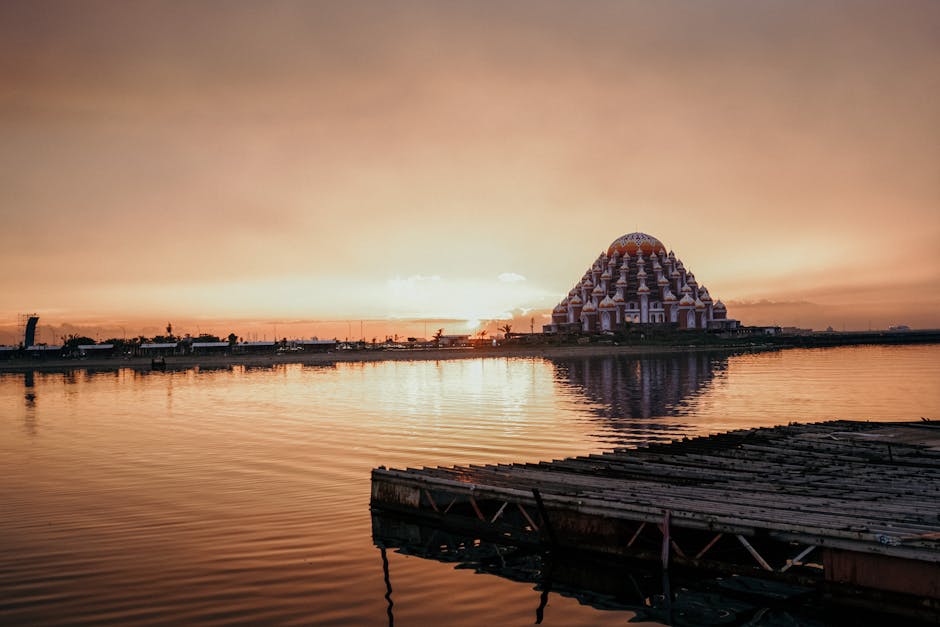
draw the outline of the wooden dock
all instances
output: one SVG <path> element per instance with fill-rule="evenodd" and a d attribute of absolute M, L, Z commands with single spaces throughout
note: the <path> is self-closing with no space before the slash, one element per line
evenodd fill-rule
<path fill-rule="evenodd" d="M 540 544 L 558 549 L 656 559 L 668 568 L 671 564 L 849 587 L 917 598 L 931 608 L 940 608 L 940 429 L 936 423 L 879 423 L 838 421 L 745 430 L 640 448 L 539 463 L 397 470 L 378 468 L 372 472 L 372 509 L 420 520 L 441 528 L 517 545 Z"/>

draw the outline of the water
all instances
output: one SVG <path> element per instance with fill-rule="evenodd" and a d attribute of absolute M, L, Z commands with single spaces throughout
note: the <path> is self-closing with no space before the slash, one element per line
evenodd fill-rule
<path fill-rule="evenodd" d="M 643 358 L 535 359 L 480 359 L 434 362 L 391 362 L 314 367 L 241 368 L 158 373 L 116 372 L 0 375 L 0 624 L 259 624 L 388 625 L 390 609 L 381 554 L 373 543 L 369 506 L 370 468 L 541 460 L 597 452 L 644 442 L 753 426 L 832 419 L 897 420 L 940 419 L 940 351 L 936 345 L 799 350 L 729 356 L 698 354 Z M 387 551 L 394 622 L 399 625 L 531 625 L 541 596 L 531 583 L 476 573 L 453 565 Z M 602 610 L 555 591 L 546 596 L 543 625 L 624 624 L 633 613 Z"/>

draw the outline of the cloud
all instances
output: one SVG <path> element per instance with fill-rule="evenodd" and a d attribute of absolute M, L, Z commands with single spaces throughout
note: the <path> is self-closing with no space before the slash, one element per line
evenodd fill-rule
<path fill-rule="evenodd" d="M 420 283 L 427 282 L 439 282 L 442 278 L 438 275 L 426 275 L 416 274 L 403 279 L 397 276 L 394 278 L 387 281 L 388 285 L 393 288 L 398 288 L 414 286 Z"/>
<path fill-rule="evenodd" d="M 510 283 L 517 282 L 526 281 L 526 277 L 522 275 L 516 273 L 510 272 L 504 272 L 497 277 L 500 282 Z"/>

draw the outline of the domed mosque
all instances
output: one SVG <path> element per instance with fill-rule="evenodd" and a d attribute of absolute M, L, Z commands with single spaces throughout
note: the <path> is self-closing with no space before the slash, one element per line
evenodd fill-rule
<path fill-rule="evenodd" d="M 720 300 L 714 301 L 705 286 L 698 283 L 694 275 L 672 251 L 668 252 L 660 240 L 646 233 L 634 232 L 619 237 L 597 258 L 563 300 L 553 309 L 551 325 L 546 325 L 545 331 L 579 330 L 587 333 L 613 331 L 628 323 L 674 326 L 680 329 L 734 329 L 738 321 L 728 319 L 726 308 Z"/>

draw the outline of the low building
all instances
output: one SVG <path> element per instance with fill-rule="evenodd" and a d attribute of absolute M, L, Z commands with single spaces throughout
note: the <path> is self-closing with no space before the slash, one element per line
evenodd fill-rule
<path fill-rule="evenodd" d="M 468 346 L 470 343 L 470 335 L 441 335 L 439 342 L 440 347 L 459 347 Z"/>
<path fill-rule="evenodd" d="M 142 343 L 139 347 L 139 351 L 142 356 L 156 357 L 157 356 L 168 356 L 176 354 L 178 350 L 179 344 L 178 342 L 166 342 L 162 343 Z"/>
<path fill-rule="evenodd" d="M 115 356 L 115 344 L 93 344 L 91 345 L 78 345 L 76 348 L 77 355 L 81 358 L 95 357 L 106 358 L 110 358 Z"/>
<path fill-rule="evenodd" d="M 54 358 L 62 356 L 63 346 L 59 345 L 35 345 L 26 347 L 25 351 L 28 356 L 35 358 Z"/>
<path fill-rule="evenodd" d="M 236 344 L 233 348 L 233 352 L 243 354 L 251 354 L 266 353 L 275 354 L 278 344 L 276 341 L 247 341 Z"/>
<path fill-rule="evenodd" d="M 732 319 L 717 319 L 708 321 L 707 330 L 718 332 L 735 331 L 740 328 L 739 321 Z"/>
<path fill-rule="evenodd" d="M 336 350 L 338 344 L 337 340 L 333 339 L 319 340 L 321 339 L 310 339 L 308 340 L 296 340 L 293 345 L 305 352 L 327 352 Z"/>
<path fill-rule="evenodd" d="M 227 353 L 231 347 L 228 341 L 207 341 L 203 342 L 195 341 L 191 343 L 191 350 L 194 355 L 221 355 Z"/>

